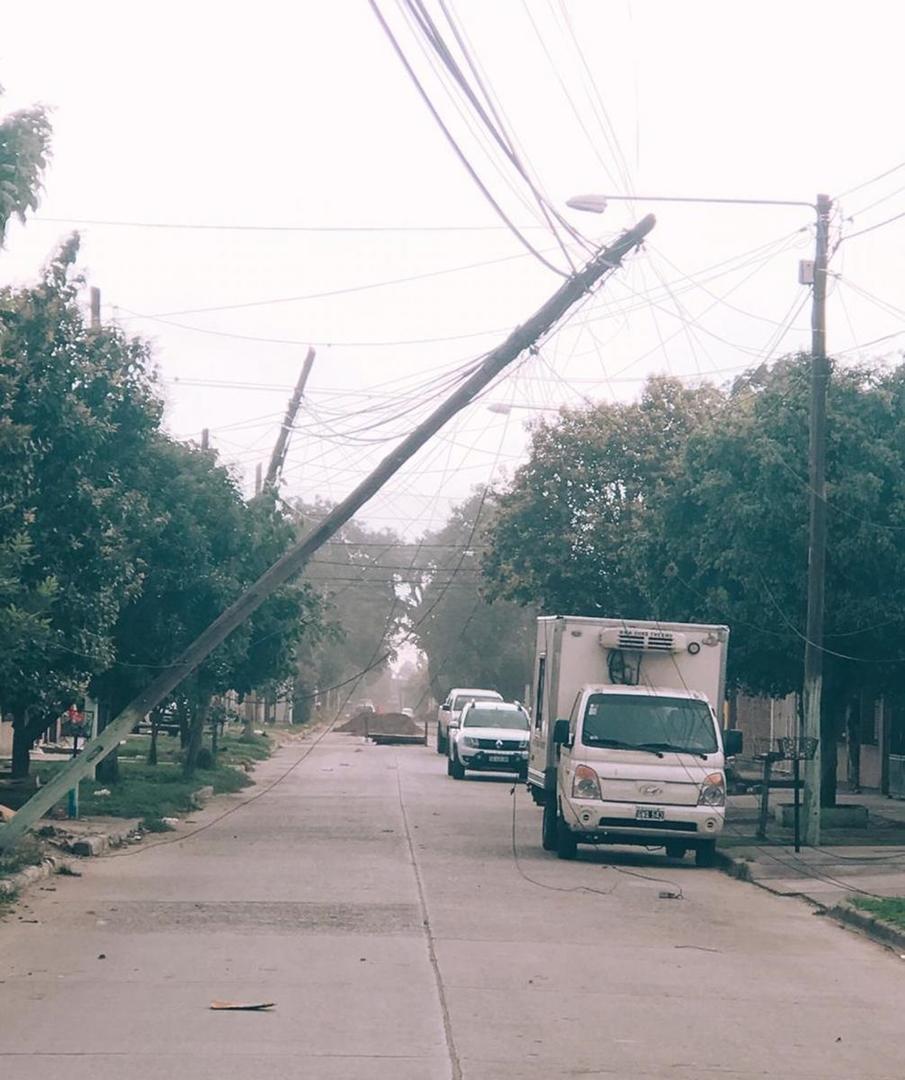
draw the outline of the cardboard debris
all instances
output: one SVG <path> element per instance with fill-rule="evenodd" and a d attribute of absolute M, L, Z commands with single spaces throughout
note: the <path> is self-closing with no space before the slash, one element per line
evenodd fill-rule
<path fill-rule="evenodd" d="M 271 1002 L 249 1003 L 239 1003 L 216 1000 L 211 1002 L 210 1006 L 210 1010 L 242 1011 L 258 1011 L 268 1009 L 275 1007 L 275 1003 Z"/>

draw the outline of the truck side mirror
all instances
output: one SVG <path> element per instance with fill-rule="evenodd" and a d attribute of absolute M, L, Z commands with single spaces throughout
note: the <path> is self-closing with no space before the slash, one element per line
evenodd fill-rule
<path fill-rule="evenodd" d="M 728 758 L 742 753 L 743 747 L 743 733 L 735 729 L 729 729 L 723 732 L 724 753 Z"/>
<path fill-rule="evenodd" d="M 448 724 L 448 729 L 451 731 L 457 730 L 460 725 L 459 721 L 451 719 Z"/>
<path fill-rule="evenodd" d="M 570 738 L 569 721 L 566 719 L 557 719 L 554 725 L 553 734 L 553 740 L 554 744 L 560 746 L 570 744 Z"/>
<path fill-rule="evenodd" d="M 441 711 L 447 712 L 451 711 L 451 703 L 445 703 L 441 705 Z"/>

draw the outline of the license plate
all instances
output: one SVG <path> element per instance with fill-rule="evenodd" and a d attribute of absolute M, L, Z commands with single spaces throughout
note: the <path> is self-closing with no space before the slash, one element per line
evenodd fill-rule
<path fill-rule="evenodd" d="M 665 810 L 657 808 L 636 807 L 636 819 L 649 820 L 665 820 Z"/>
<path fill-rule="evenodd" d="M 508 755 L 502 754 L 488 754 L 488 760 L 492 763 L 508 763 L 509 759 Z"/>

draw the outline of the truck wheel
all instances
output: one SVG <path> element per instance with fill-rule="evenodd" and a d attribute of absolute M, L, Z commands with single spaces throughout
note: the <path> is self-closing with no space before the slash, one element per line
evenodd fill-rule
<path fill-rule="evenodd" d="M 567 826 L 561 815 L 557 815 L 557 845 L 556 849 L 558 858 L 565 860 L 571 860 L 575 859 L 577 852 L 577 841 L 574 834 Z"/>
<path fill-rule="evenodd" d="M 687 849 L 685 845 L 677 843 L 668 843 L 665 845 L 666 855 L 671 858 L 681 859 L 685 856 Z"/>
<path fill-rule="evenodd" d="M 544 803 L 542 825 L 542 846 L 544 851 L 553 851 L 557 850 L 557 817 L 555 803 L 550 800 Z"/>
<path fill-rule="evenodd" d="M 465 777 L 465 768 L 457 759 L 451 758 L 450 761 L 450 775 L 456 780 L 463 780 Z"/>
<path fill-rule="evenodd" d="M 440 727 L 438 722 L 436 741 L 436 752 L 439 754 L 444 754 L 448 752 L 448 742 L 442 736 Z"/>
<path fill-rule="evenodd" d="M 716 841 L 702 841 L 695 850 L 695 862 L 698 867 L 712 867 L 716 860 Z"/>
<path fill-rule="evenodd" d="M 452 760 L 447 755 L 447 775 L 452 777 Z"/>

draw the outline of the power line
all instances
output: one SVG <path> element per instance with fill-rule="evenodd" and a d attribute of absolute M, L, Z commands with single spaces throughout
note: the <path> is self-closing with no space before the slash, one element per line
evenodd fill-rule
<path fill-rule="evenodd" d="M 874 231 L 904 218 L 905 218 L 905 210 L 893 216 L 871 225 L 851 233 L 845 234 L 839 240 L 840 244 Z"/>
<path fill-rule="evenodd" d="M 427 272 L 358 285 L 293 296 L 159 312 L 143 317 L 152 318 L 166 318 L 176 316 L 253 308 L 322 299 L 426 280 L 446 275 L 500 264 L 526 258 L 526 253 L 515 254 Z"/>
<path fill-rule="evenodd" d="M 438 112 L 427 92 L 405 55 L 399 43 L 382 14 L 376 0 L 367 0 L 397 56 L 422 99 L 456 155 L 483 195 L 520 243 L 546 267 L 560 276 L 567 276 L 550 262 L 532 245 L 511 220 L 481 179 Z"/>
<path fill-rule="evenodd" d="M 834 196 L 833 197 L 834 202 L 840 199 L 875 183 L 904 168 L 905 168 L 905 161 L 899 163 L 887 170 Z"/>
<path fill-rule="evenodd" d="M 50 217 L 37 214 L 28 221 L 109 227 L 183 231 L 215 231 L 313 233 L 451 233 L 495 232 L 506 231 L 506 225 L 293 225 L 260 225 L 219 223 L 165 222 L 102 219 L 75 217 Z M 543 229 L 544 225 L 532 224 L 521 224 L 517 226 L 521 231 Z"/>

